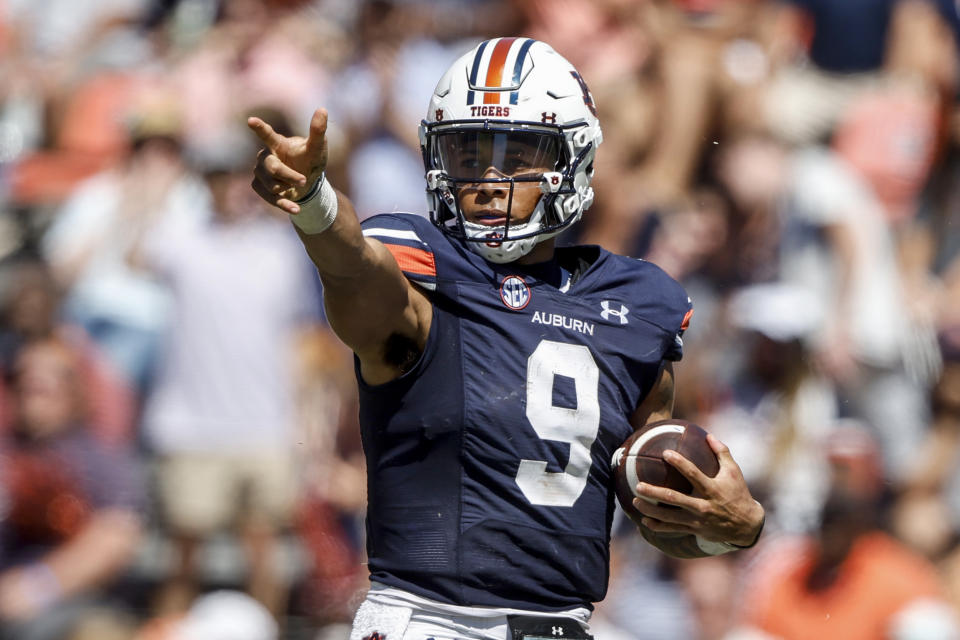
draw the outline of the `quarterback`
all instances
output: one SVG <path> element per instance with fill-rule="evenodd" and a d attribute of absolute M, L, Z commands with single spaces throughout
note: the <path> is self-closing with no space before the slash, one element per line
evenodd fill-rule
<path fill-rule="evenodd" d="M 578 221 L 593 201 L 594 157 L 602 138 L 593 98 L 578 72 L 548 45 L 527 38 L 499 38 L 483 42 L 455 62 L 438 82 L 420 129 L 430 218 L 393 212 L 359 222 L 349 200 L 325 180 L 327 113 L 316 111 L 307 137 L 283 137 L 257 117 L 247 122 L 266 146 L 259 157 L 252 186 L 260 196 L 288 213 L 323 281 L 327 313 L 333 330 L 355 352 L 363 443 L 368 469 L 367 546 L 372 587 L 355 617 L 352 639 L 423 640 L 429 639 L 588 638 L 589 613 L 607 591 L 610 528 L 615 504 L 610 456 L 633 431 L 671 415 L 674 392 L 673 362 L 682 358 L 682 334 L 693 313 L 683 288 L 651 263 L 612 254 L 597 246 L 555 247 L 555 236 Z M 751 546 L 759 536 L 764 516 L 725 445 L 712 438 L 721 471 L 711 479 L 678 454 L 667 459 L 699 488 L 698 497 L 640 484 L 640 530 L 655 545 L 661 533 L 692 533 L 709 542 L 702 555 Z"/>

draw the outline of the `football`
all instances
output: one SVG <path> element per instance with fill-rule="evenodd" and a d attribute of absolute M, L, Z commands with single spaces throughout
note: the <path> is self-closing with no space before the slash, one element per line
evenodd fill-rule
<path fill-rule="evenodd" d="M 662 458 L 664 450 L 674 450 L 692 462 L 709 477 L 715 477 L 719 470 L 719 461 L 706 439 L 707 432 L 696 424 L 681 420 L 669 419 L 649 424 L 643 429 L 632 434 L 615 452 L 612 459 L 616 495 L 622 508 L 641 529 L 643 536 L 670 555 L 681 558 L 698 557 L 706 554 L 694 535 L 687 534 L 656 533 L 639 524 L 642 516 L 632 503 L 636 495 L 635 487 L 640 482 L 667 487 L 689 495 L 695 493 L 692 484 L 676 469 Z"/>

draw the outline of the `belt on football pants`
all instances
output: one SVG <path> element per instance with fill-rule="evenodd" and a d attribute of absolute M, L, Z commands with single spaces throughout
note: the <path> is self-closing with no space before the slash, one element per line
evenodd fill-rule
<path fill-rule="evenodd" d="M 513 615 L 508 615 L 507 620 L 510 633 L 510 640 L 593 640 L 593 636 L 589 635 L 583 628 L 578 621 L 567 617 L 560 617 Z"/>

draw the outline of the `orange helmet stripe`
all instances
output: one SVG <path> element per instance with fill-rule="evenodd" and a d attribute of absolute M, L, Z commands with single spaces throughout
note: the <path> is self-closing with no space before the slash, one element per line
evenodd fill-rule
<path fill-rule="evenodd" d="M 503 38 L 498 41 L 491 55 L 484 86 L 489 87 L 498 87 L 502 86 L 503 69 L 511 47 L 517 38 L 511 37 L 509 38 Z M 500 104 L 500 92 L 486 92 L 484 96 L 484 104 Z"/>

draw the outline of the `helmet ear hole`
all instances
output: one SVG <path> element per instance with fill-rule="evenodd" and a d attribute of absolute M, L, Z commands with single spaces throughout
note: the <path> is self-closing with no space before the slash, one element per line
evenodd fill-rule
<path fill-rule="evenodd" d="M 564 201 L 563 206 L 565 212 L 568 216 L 572 216 L 578 209 L 580 205 L 580 199 L 576 194 L 572 194 Z"/>

